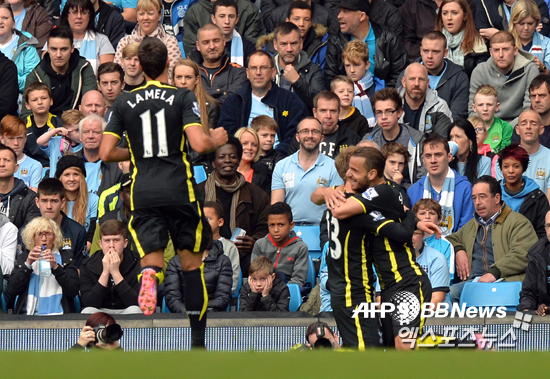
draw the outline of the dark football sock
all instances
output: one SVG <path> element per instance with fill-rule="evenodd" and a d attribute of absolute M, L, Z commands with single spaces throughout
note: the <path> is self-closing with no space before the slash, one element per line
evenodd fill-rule
<path fill-rule="evenodd" d="M 208 299 L 203 272 L 204 264 L 202 264 L 200 268 L 190 271 L 182 271 L 183 273 L 185 285 L 184 302 L 186 307 L 187 315 L 190 321 L 191 331 L 191 348 L 205 348 L 205 342 L 206 314 Z"/>

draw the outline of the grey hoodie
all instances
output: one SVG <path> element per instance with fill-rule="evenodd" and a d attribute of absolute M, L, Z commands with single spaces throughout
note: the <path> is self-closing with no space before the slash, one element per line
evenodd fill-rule
<path fill-rule="evenodd" d="M 418 130 L 423 133 L 428 134 L 436 133 L 445 138 L 447 138 L 449 128 L 451 127 L 453 120 L 451 112 L 446 102 L 438 96 L 436 91 L 428 87 L 426 92 L 426 96 L 420 116 L 419 128 Z M 405 103 L 405 88 L 403 87 L 398 90 L 400 95 Z M 398 122 L 403 123 L 404 117 L 404 112 Z"/>
<path fill-rule="evenodd" d="M 276 269 L 287 277 L 289 283 L 295 283 L 303 287 L 307 279 L 308 272 L 309 256 L 308 248 L 301 238 L 296 236 L 295 231 L 290 231 L 290 240 L 283 247 L 279 248 L 275 245 L 269 234 L 265 237 L 257 240 L 254 246 L 251 257 L 251 262 L 256 258 L 262 255 L 265 256 L 272 261 Z"/>
<path fill-rule="evenodd" d="M 500 109 L 494 116 L 502 119 L 515 127 L 518 123 L 519 115 L 523 110 L 530 108 L 531 104 L 529 96 L 529 85 L 534 78 L 539 75 L 539 70 L 534 62 L 534 56 L 526 52 L 520 50 L 516 56 L 514 66 L 511 73 L 508 77 L 499 71 L 492 57 L 486 62 L 480 64 L 474 69 L 470 80 L 469 99 L 469 115 L 475 114 L 472 108 L 473 98 L 478 87 L 483 84 L 489 84 L 495 87 L 498 92 L 498 96 L 500 104 Z"/>

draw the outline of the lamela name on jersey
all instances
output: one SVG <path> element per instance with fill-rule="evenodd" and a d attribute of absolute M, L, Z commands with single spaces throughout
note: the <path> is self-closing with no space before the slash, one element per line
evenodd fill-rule
<path fill-rule="evenodd" d="M 129 99 L 127 102 L 130 107 L 133 108 L 138 104 L 143 101 L 151 99 L 162 100 L 171 105 L 173 105 L 174 95 L 172 95 L 166 98 L 166 90 L 158 89 L 153 89 L 149 90 L 145 90 L 144 97 L 139 93 L 135 93 L 135 101 L 133 104 Z"/>

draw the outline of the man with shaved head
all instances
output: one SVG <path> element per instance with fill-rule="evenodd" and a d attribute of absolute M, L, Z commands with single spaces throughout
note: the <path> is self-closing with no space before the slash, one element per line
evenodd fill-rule
<path fill-rule="evenodd" d="M 221 29 L 212 23 L 208 23 L 199 29 L 197 36 L 196 49 L 191 53 L 190 58 L 199 65 L 202 82 L 209 95 L 215 98 L 221 106 L 227 97 L 240 89 L 247 80 L 245 68 L 236 63 L 230 63 L 230 57 L 225 51 L 225 40 Z M 177 76 L 180 72 L 175 72 L 175 78 L 177 83 Z"/>
<path fill-rule="evenodd" d="M 406 68 L 401 82 L 403 87 L 398 91 L 403 100 L 403 113 L 399 121 L 408 125 L 414 129 L 426 134 L 436 133 L 446 138 L 450 127 L 452 123 L 452 117 L 450 109 L 446 102 L 437 95 L 437 92 L 429 88 L 429 83 L 428 72 L 425 66 L 419 63 L 412 63 Z"/>
<path fill-rule="evenodd" d="M 95 114 L 103 118 L 107 110 L 104 97 L 99 91 L 95 90 L 91 90 L 86 93 L 82 98 L 81 105 L 80 103 L 79 110 L 86 116 L 91 114 Z"/>
<path fill-rule="evenodd" d="M 550 167 L 548 163 L 550 162 L 550 149 L 547 148 L 540 144 L 540 136 L 544 131 L 544 126 L 540 114 L 530 108 L 521 113 L 518 120 L 518 124 L 515 128 L 520 138 L 520 146 L 524 148 L 529 154 L 529 163 L 523 174 L 536 182 L 542 191 L 546 193 L 550 200 L 550 171 Z M 500 169 L 499 165 L 495 165 L 496 171 L 496 178 L 499 180 L 503 179 L 503 175 Z"/>

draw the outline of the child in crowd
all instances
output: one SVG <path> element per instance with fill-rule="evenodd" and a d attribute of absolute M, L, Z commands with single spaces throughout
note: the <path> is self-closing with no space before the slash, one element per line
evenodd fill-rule
<path fill-rule="evenodd" d="M 255 130 L 258 134 L 260 142 L 260 157 L 259 162 L 264 162 L 272 172 L 276 163 L 284 158 L 284 156 L 273 148 L 275 143 L 278 126 L 274 119 L 265 115 L 261 115 L 254 118 L 251 122 L 250 127 Z"/>
<path fill-rule="evenodd" d="M 500 106 L 498 99 L 498 92 L 492 85 L 480 85 L 474 95 L 472 106 L 473 109 L 481 119 L 484 127 L 488 134 L 483 144 L 489 144 L 491 151 L 497 155 L 501 150 L 510 144 L 513 132 L 513 128 L 510 124 L 499 118 L 495 117 L 495 113 L 499 110 Z"/>
<path fill-rule="evenodd" d="M 279 273 L 275 270 L 272 262 L 266 256 L 261 256 L 252 261 L 250 265 L 248 282 L 241 287 L 239 311 L 289 311 L 290 296 L 290 292 Z"/>
<path fill-rule="evenodd" d="M 291 206 L 283 202 L 278 202 L 269 206 L 268 213 L 268 228 L 269 232 L 267 236 L 256 241 L 252 250 L 251 261 L 261 256 L 265 256 L 273 262 L 275 267 L 280 273 L 286 283 L 295 283 L 302 287 L 305 285 L 308 273 L 309 253 L 307 245 L 297 236 L 293 230 L 294 224 Z"/>
<path fill-rule="evenodd" d="M 351 79 L 346 76 L 339 75 L 334 77 L 331 83 L 331 91 L 335 93 L 340 99 L 339 125 L 342 127 L 347 128 L 353 131 L 361 137 L 369 133 L 372 129 L 364 115 L 362 115 L 360 111 L 352 105 L 353 101 L 354 85 Z M 374 126 L 374 116 L 372 116 L 373 124 Z"/>
<path fill-rule="evenodd" d="M 352 105 L 357 108 L 360 112 L 368 121 L 370 127 L 374 127 L 376 123 L 373 112 L 370 99 L 376 91 L 385 87 L 384 82 L 374 77 L 369 70 L 370 65 L 369 56 L 369 51 L 366 43 L 358 41 L 350 41 L 346 46 L 342 54 L 342 60 L 344 64 L 347 76 L 353 81 L 354 87 L 354 96 Z"/>
<path fill-rule="evenodd" d="M 25 107 L 33 113 L 26 118 L 27 138 L 24 151 L 27 155 L 41 163 L 43 167 L 50 167 L 50 160 L 48 154 L 42 150 L 37 143 L 37 139 L 50 129 L 54 129 L 62 126 L 62 120 L 49 112 L 50 108 L 53 104 L 53 101 L 50 88 L 47 84 L 40 82 L 33 82 L 26 89 L 23 96 L 25 103 Z"/>
<path fill-rule="evenodd" d="M 434 306 L 445 300 L 446 295 L 449 291 L 450 281 L 450 277 L 448 267 L 448 263 L 445 257 L 437 250 L 429 246 L 427 246 L 423 237 L 423 232 L 419 230 L 416 230 L 413 235 L 413 239 L 412 240 L 416 255 L 416 261 L 427 274 L 432 287 L 432 296 L 430 301 Z"/>
<path fill-rule="evenodd" d="M 410 183 L 402 184 L 403 178 L 403 173 L 409 162 L 411 156 L 406 147 L 396 142 L 388 142 L 382 146 L 381 151 L 382 154 L 385 158 L 384 176 L 390 183 L 393 186 L 398 190 L 403 197 L 404 205 L 410 208 L 411 206 L 411 202 L 406 190 L 410 185 Z"/>
<path fill-rule="evenodd" d="M 471 115 L 468 119 L 473 126 L 476 133 L 476 139 L 478 154 L 489 157 L 491 160 L 491 174 L 494 178 L 496 174 L 495 166 L 498 160 L 498 155 L 491 151 L 491 146 L 485 142 L 488 136 L 487 130 L 486 130 L 482 119 L 477 115 Z"/>
<path fill-rule="evenodd" d="M 139 64 L 138 53 L 139 42 L 134 42 L 125 46 L 122 51 L 122 57 L 123 57 L 121 65 L 125 74 L 124 79 L 124 91 L 129 92 L 136 88 L 140 87 L 146 84 L 146 81 L 142 70 Z"/>
<path fill-rule="evenodd" d="M 36 160 L 29 157 L 23 152 L 27 138 L 27 130 L 25 126 L 25 122 L 17 116 L 7 115 L 1 120 L 0 140 L 3 144 L 13 149 L 17 156 L 17 163 L 19 166 L 14 176 L 24 181 L 29 188 L 36 192 L 42 177 L 42 165 Z"/>
<path fill-rule="evenodd" d="M 224 214 L 223 206 L 219 203 L 215 201 L 206 201 L 203 207 L 205 216 L 209 223 L 212 230 L 213 239 L 214 241 L 218 240 L 222 242 L 224 254 L 230 259 L 233 271 L 232 280 L 232 294 L 234 294 L 239 281 L 240 271 L 240 260 L 237 247 L 230 241 L 220 236 L 220 229 L 224 224 L 223 214 Z"/>
<path fill-rule="evenodd" d="M 59 159 L 69 151 L 76 153 L 82 149 L 82 145 L 80 142 L 79 123 L 85 117 L 79 110 L 68 110 L 63 113 L 61 119 L 64 127 L 50 129 L 37 140 L 38 145 L 47 153 L 50 158 L 50 177 L 54 177 L 57 163 Z"/>
<path fill-rule="evenodd" d="M 429 221 L 439 225 L 441 221 L 442 213 L 441 205 L 436 201 L 432 199 L 420 199 L 414 206 L 412 210 L 418 220 L 423 221 Z M 424 237 L 424 244 L 434 249 L 442 254 L 446 258 L 449 272 L 449 277 L 452 282 L 454 278 L 455 269 L 454 252 L 453 245 L 442 236 L 437 240 L 433 234 L 429 235 L 427 233 Z"/>

